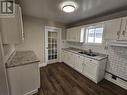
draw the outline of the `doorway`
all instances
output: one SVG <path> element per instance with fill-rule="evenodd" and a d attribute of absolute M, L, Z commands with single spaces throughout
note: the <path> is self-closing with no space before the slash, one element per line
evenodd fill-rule
<path fill-rule="evenodd" d="M 59 62 L 60 60 L 61 44 L 60 46 L 61 42 L 61 28 L 54 27 L 48 26 L 46 26 L 45 29 L 45 60 L 46 64 L 49 64 Z"/>

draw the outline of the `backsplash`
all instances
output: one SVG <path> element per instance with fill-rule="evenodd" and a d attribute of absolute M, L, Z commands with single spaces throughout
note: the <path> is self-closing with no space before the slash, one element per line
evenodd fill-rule
<path fill-rule="evenodd" d="M 119 77 L 124 79 L 127 80 L 127 47 L 111 47 L 113 46 L 109 47 L 108 54 L 109 52 L 109 61 L 107 65 L 107 71 L 110 72 L 115 75 L 119 76 Z"/>
<path fill-rule="evenodd" d="M 101 53 L 104 54 L 108 54 L 107 49 L 105 49 L 105 45 L 91 45 L 79 43 L 67 42 L 69 44 L 65 44 L 69 47 L 73 47 L 87 50 L 90 49 L 91 49 L 95 52 Z"/>

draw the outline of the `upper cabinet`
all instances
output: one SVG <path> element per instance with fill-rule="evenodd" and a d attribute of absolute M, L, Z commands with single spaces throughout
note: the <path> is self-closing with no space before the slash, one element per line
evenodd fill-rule
<path fill-rule="evenodd" d="M 127 17 L 122 17 L 124 18 L 112 19 L 114 20 L 105 21 L 105 26 L 104 39 L 109 40 L 119 40 L 123 41 L 121 40 L 126 41 L 127 39 Z"/>
<path fill-rule="evenodd" d="M 117 40 L 119 37 L 120 32 L 121 22 L 122 19 L 120 18 L 116 19 L 110 20 L 109 21 L 105 21 L 105 26 L 104 39 L 109 40 Z"/>
<path fill-rule="evenodd" d="M 80 43 L 84 42 L 84 32 L 85 34 L 84 28 L 80 27 L 73 27 L 75 28 L 71 28 L 67 29 L 67 41 L 76 42 L 80 42 Z"/>
<path fill-rule="evenodd" d="M 15 16 L 10 18 L 1 18 L 0 20 L 1 22 L 0 23 L 1 27 L 2 37 L 3 44 L 17 44 L 21 43 L 24 39 L 23 26 L 22 20 L 22 16 L 21 7 L 18 5 L 16 5 L 15 8 Z"/>
<path fill-rule="evenodd" d="M 121 28 L 120 35 L 119 36 L 119 40 L 127 40 L 127 17 L 123 17 L 122 19 Z"/>

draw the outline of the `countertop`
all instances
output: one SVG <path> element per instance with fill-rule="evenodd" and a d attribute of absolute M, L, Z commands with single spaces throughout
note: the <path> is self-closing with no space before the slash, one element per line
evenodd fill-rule
<path fill-rule="evenodd" d="M 87 57 L 92 59 L 97 60 L 99 61 L 104 59 L 108 57 L 108 56 L 104 54 L 97 53 L 96 52 L 97 56 L 92 57 L 94 56 L 90 56 L 83 54 L 78 53 L 82 51 L 83 51 L 83 50 L 75 48 L 63 48 L 63 50 L 71 52 L 82 56 Z"/>
<path fill-rule="evenodd" d="M 40 62 L 39 59 L 38 59 L 33 51 L 17 51 L 13 53 L 6 63 L 6 67 L 9 68 L 19 66 L 30 64 Z"/>

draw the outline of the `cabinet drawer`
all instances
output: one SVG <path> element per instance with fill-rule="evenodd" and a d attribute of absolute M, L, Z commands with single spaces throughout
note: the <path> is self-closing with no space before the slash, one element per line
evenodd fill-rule
<path fill-rule="evenodd" d="M 95 60 L 90 58 L 85 58 L 84 61 L 87 62 L 91 63 L 92 64 L 93 62 L 94 65 L 98 65 L 98 61 Z"/>

